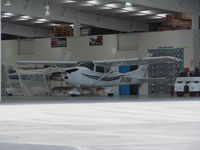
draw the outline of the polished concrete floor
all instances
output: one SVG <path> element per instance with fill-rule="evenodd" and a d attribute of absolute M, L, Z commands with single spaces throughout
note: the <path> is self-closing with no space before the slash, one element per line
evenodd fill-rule
<path fill-rule="evenodd" d="M 30 98 L 26 97 L 4 98 L 3 102 L 0 105 L 0 150 L 200 150 L 200 97 L 193 98 L 187 97 L 182 98 L 170 97 L 115 97 L 111 98 L 103 97 L 89 97 L 85 96 L 83 97 L 70 98 L 64 97 L 42 97 Z"/>

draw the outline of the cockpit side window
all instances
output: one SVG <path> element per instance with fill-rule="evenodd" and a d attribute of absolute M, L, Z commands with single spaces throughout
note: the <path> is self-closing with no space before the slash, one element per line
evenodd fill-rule
<path fill-rule="evenodd" d="M 16 73 L 16 70 L 15 70 L 11 68 L 9 68 L 8 71 L 10 73 Z"/>
<path fill-rule="evenodd" d="M 96 66 L 96 72 L 104 73 L 105 71 L 105 67 L 101 66 Z"/>
<path fill-rule="evenodd" d="M 106 73 L 110 72 L 111 70 L 111 68 L 105 67 L 106 71 Z"/>

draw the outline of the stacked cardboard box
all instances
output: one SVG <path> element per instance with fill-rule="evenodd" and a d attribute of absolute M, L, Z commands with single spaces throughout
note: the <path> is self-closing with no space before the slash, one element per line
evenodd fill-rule
<path fill-rule="evenodd" d="M 180 27 L 184 28 L 188 29 L 186 28 L 191 28 L 192 24 L 192 16 L 189 14 L 175 14 L 177 15 L 167 16 L 166 18 L 166 22 L 167 26 L 172 27 Z"/>
<path fill-rule="evenodd" d="M 158 28 L 159 31 L 172 30 L 176 30 L 191 29 L 192 25 L 192 16 L 189 14 L 182 14 L 184 13 L 180 14 L 170 15 L 166 16 L 166 21 L 167 22 L 163 23 L 163 26 Z"/>

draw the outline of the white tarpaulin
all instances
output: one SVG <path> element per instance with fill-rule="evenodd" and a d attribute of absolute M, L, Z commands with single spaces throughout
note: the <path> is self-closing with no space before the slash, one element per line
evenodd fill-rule
<path fill-rule="evenodd" d="M 49 90 L 48 82 L 47 77 L 48 79 L 47 74 L 41 74 L 43 73 L 39 74 L 40 73 L 36 72 L 35 73 L 31 71 L 30 73 L 30 71 L 18 70 L 17 73 L 19 77 L 19 79 L 20 85 L 25 96 L 42 95 L 46 95 L 49 91 Z"/>

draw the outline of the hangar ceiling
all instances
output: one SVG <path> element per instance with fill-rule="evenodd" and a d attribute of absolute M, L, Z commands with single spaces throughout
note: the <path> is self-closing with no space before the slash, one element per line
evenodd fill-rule
<path fill-rule="evenodd" d="M 133 2 L 132 6 L 126 6 L 126 3 L 117 1 L 117 0 L 71 0 L 50 0 L 49 3 L 55 3 L 59 5 L 61 5 L 65 7 L 73 7 L 82 11 L 98 14 L 106 15 L 116 17 L 120 17 L 124 19 L 131 19 L 136 20 L 134 19 L 139 19 L 143 21 L 149 21 L 147 22 L 157 19 L 163 19 L 167 13 L 168 14 L 175 13 L 174 11 L 170 11 L 159 9 L 153 8 L 135 4 Z"/>
<path fill-rule="evenodd" d="M 167 14 L 173 14 L 179 12 L 194 12 L 193 7 L 198 10 L 199 6 L 199 0 L 190 0 L 192 1 L 179 0 L 175 1 L 171 0 L 110 0 L 9 0 L 12 4 L 11 6 L 7 6 L 3 5 L 8 1 L 4 0 L 2 2 L 2 21 L 4 25 L 8 24 L 12 27 L 14 24 L 39 28 L 41 31 L 43 28 L 47 29 L 51 29 L 51 26 L 62 23 L 75 24 L 88 25 L 125 32 L 138 31 L 148 31 L 148 24 L 154 22 L 163 22 Z M 46 8 L 47 4 L 49 7 L 50 16 L 45 15 Z M 131 2 L 132 6 L 126 6 L 126 2 Z M 198 2 L 198 5 L 193 4 L 193 2 Z M 77 11 L 79 12 L 77 15 Z"/>
<path fill-rule="evenodd" d="M 135 20 L 145 22 L 162 22 L 166 16 L 166 15 L 175 13 L 174 11 L 170 11 L 143 6 L 139 5 L 134 5 L 133 3 L 132 7 L 125 7 L 125 3 L 123 2 L 119 2 L 115 0 L 100 0 L 102 1 L 86 0 L 49 0 L 44 2 L 43 4 L 44 6 L 47 2 L 50 7 L 50 12 L 53 13 L 53 9 L 52 11 L 51 8 L 52 6 L 57 5 L 61 6 L 63 9 L 63 11 L 69 7 L 76 8 L 74 9 L 78 9 L 81 11 L 96 14 L 101 16 L 101 17 L 105 15 L 129 20 Z M 49 27 L 54 25 L 57 24 L 63 23 L 63 21 L 56 20 L 49 19 L 39 18 L 31 16 L 26 16 L 26 14 L 23 15 L 14 13 L 6 12 L 2 12 L 2 21 L 5 22 L 9 22 L 26 25 L 44 27 Z M 31 1 L 27 1 L 27 6 L 23 7 L 28 7 L 29 2 L 31 6 Z M 36 1 L 41 2 L 41 0 L 34 0 L 36 3 Z"/>

